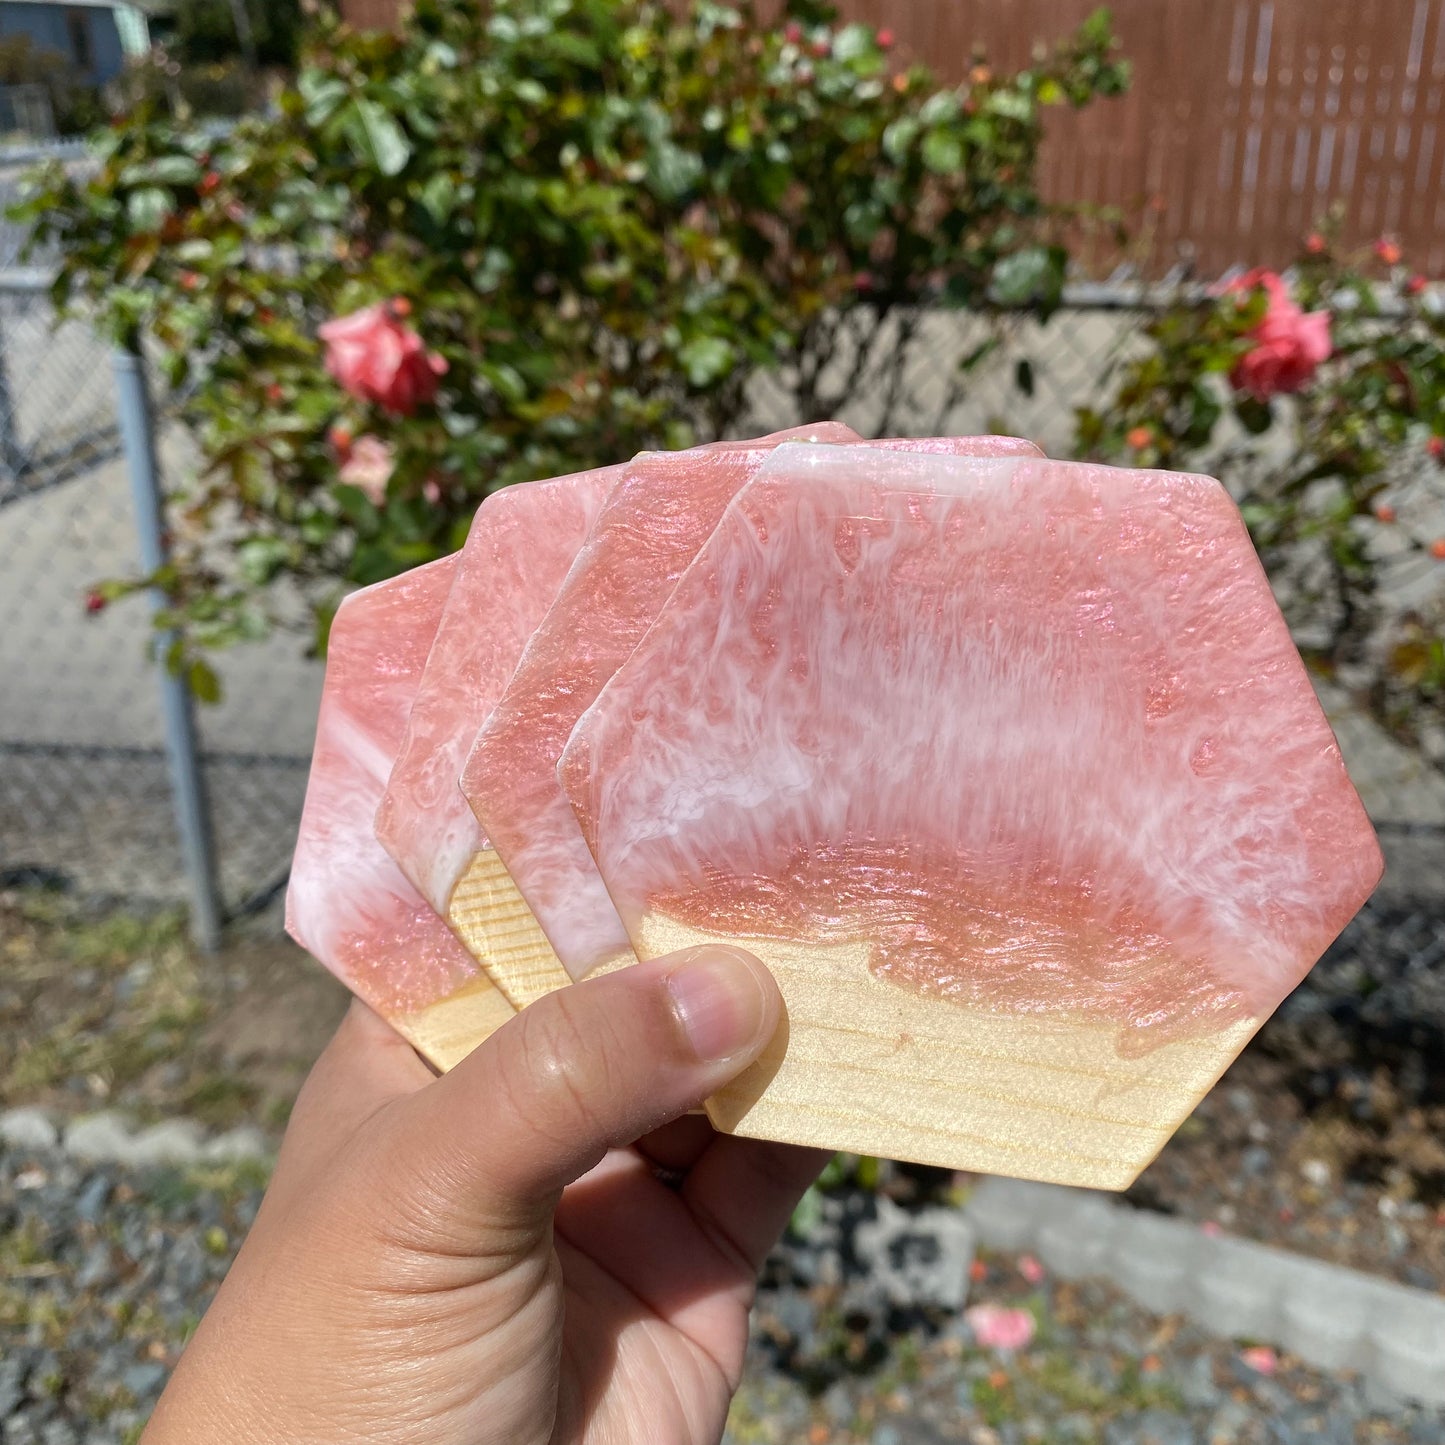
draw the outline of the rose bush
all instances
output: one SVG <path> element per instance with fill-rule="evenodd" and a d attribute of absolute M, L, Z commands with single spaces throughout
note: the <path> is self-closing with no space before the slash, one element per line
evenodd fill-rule
<path fill-rule="evenodd" d="M 1445 317 L 1445 295 L 1407 270 L 1399 244 L 1387 237 L 1357 255 L 1339 251 L 1328 228 L 1311 234 L 1289 279 L 1258 269 L 1212 292 L 1183 291 L 1147 317 L 1136 349 L 1111 372 L 1104 404 L 1078 413 L 1077 451 L 1087 458 L 1214 473 L 1236 498 L 1306 657 L 1318 670 L 1354 691 L 1395 734 L 1445 766 L 1445 567 Z"/>
<path fill-rule="evenodd" d="M 377 580 L 458 547 L 480 498 L 495 487 L 712 437 L 740 424 L 752 382 L 766 375 L 801 415 L 818 419 L 901 376 L 921 316 L 937 305 L 1054 307 L 1063 281 L 1065 218 L 1041 204 L 1033 179 L 1045 112 L 1120 92 L 1126 79 L 1105 15 L 1095 16 L 1053 54 L 1012 75 L 979 65 L 966 85 L 940 88 L 924 67 L 892 65 L 889 34 L 837 23 L 817 0 L 790 0 L 776 26 L 760 24 L 752 5 L 615 0 L 419 0 L 400 34 L 354 34 L 324 15 L 315 21 L 295 87 L 221 140 L 188 131 L 152 105 L 101 138 L 98 174 L 86 181 L 50 171 L 27 206 L 38 242 L 61 248 L 56 301 L 94 316 L 123 345 L 153 345 L 203 462 L 176 490 L 174 561 L 158 579 L 173 600 L 159 620 L 182 634 L 176 662 L 213 691 L 198 650 L 268 634 L 299 592 L 320 647 L 343 587 Z"/>

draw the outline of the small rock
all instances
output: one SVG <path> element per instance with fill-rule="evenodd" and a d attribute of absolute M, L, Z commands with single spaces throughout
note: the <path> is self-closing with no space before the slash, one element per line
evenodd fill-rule
<path fill-rule="evenodd" d="M 855 1404 L 847 1387 L 842 1381 L 835 1381 L 824 1393 L 821 1400 L 822 1407 L 836 1428 L 845 1428 L 851 1424 L 856 1414 Z"/>
<path fill-rule="evenodd" d="M 112 1267 L 111 1252 L 108 1244 L 102 1241 L 93 1245 L 87 1252 L 74 1277 L 74 1285 L 79 1290 L 89 1290 L 104 1282 L 110 1275 Z"/>
<path fill-rule="evenodd" d="M 789 1292 L 778 1295 L 772 1302 L 772 1311 L 783 1331 L 795 1342 L 802 1342 L 811 1338 L 816 1326 L 816 1312 L 812 1304 L 801 1294 Z"/>
<path fill-rule="evenodd" d="M 0 1140 L 14 1149 L 48 1151 L 54 1150 L 59 1145 L 59 1132 L 48 1116 L 40 1109 L 25 1107 L 10 1110 L 0 1115 Z"/>
<path fill-rule="evenodd" d="M 142 1362 L 129 1367 L 121 1374 L 121 1383 L 140 1401 L 145 1401 L 158 1394 L 167 1376 L 167 1367 L 159 1362 Z"/>
<path fill-rule="evenodd" d="M 131 964 L 115 987 L 115 998 L 118 1004 L 128 1002 L 136 993 L 148 983 L 153 973 L 153 965 L 150 960 L 142 959 Z"/>
<path fill-rule="evenodd" d="M 132 1143 L 132 1135 L 118 1115 L 110 1113 L 99 1113 L 78 1120 L 70 1126 L 65 1135 L 65 1148 L 79 1159 L 98 1162 L 117 1162 L 128 1157 Z"/>
<path fill-rule="evenodd" d="M 1196 1438 L 1194 1426 L 1188 1421 L 1152 1408 L 1143 1412 L 1133 1422 L 1133 1438 L 1141 1445 L 1194 1445 Z"/>
<path fill-rule="evenodd" d="M 207 1259 L 202 1245 L 191 1233 L 176 1239 L 166 1265 L 166 1276 L 182 1300 L 192 1299 L 200 1290 L 207 1275 Z"/>
<path fill-rule="evenodd" d="M 7 1420 L 23 1401 L 25 1397 L 24 1385 L 28 1368 L 23 1361 L 16 1359 L 0 1359 L 0 1421 Z"/>
<path fill-rule="evenodd" d="M 1261 1178 L 1272 1172 L 1274 1165 L 1274 1156 L 1268 1148 L 1262 1145 L 1252 1145 L 1243 1151 L 1240 1158 L 1240 1169 L 1243 1174 L 1252 1178 Z"/>
<path fill-rule="evenodd" d="M 1325 1161 L 1318 1159 L 1310 1159 L 1303 1162 L 1300 1168 L 1301 1175 L 1308 1183 L 1317 1188 L 1324 1189 L 1330 1184 L 1331 1172 L 1329 1165 Z"/>
<path fill-rule="evenodd" d="M 197 1163 L 202 1154 L 201 1130 L 194 1122 L 186 1120 L 170 1120 L 154 1126 L 135 1137 L 123 1158 L 126 1163 L 141 1167 Z"/>
<path fill-rule="evenodd" d="M 271 1150 L 270 1142 L 262 1131 L 253 1126 L 245 1125 L 219 1135 L 204 1145 L 201 1150 L 201 1157 L 208 1162 L 237 1162 L 245 1160 L 263 1160 L 269 1157 Z"/>
<path fill-rule="evenodd" d="M 75 1203 L 75 1212 L 78 1218 L 85 1222 L 94 1224 L 99 1221 L 111 1196 L 112 1183 L 109 1177 L 104 1174 L 96 1174 L 77 1196 Z"/>
<path fill-rule="evenodd" d="M 1177 1385 L 1182 1399 L 1191 1409 L 1206 1410 L 1215 1408 L 1221 1400 L 1221 1392 L 1215 1383 L 1212 1361 L 1208 1356 L 1196 1356 L 1177 1376 Z"/>

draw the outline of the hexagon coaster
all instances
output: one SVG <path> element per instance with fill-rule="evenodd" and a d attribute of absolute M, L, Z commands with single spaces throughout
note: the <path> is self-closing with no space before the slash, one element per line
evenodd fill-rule
<path fill-rule="evenodd" d="M 454 574 L 456 558 L 447 558 L 348 596 L 334 619 L 312 763 L 286 902 L 286 930 L 439 1067 L 449 1067 L 511 1015 L 511 1007 L 376 840 L 372 825 Z"/>
<path fill-rule="evenodd" d="M 857 435 L 842 426 L 827 424 L 769 436 L 752 443 L 722 443 L 684 453 L 644 454 L 625 469 L 554 606 L 536 632 L 502 700 L 482 728 L 462 776 L 462 787 L 565 968 L 549 979 L 538 970 L 488 969 L 518 1007 L 598 966 L 633 959 L 627 937 L 555 776 L 558 757 L 572 727 L 643 633 L 739 488 L 754 475 L 781 440 L 805 438 L 812 443 L 857 443 Z M 1039 455 L 1033 445 L 1009 437 L 886 440 L 863 445 L 888 449 L 984 456 Z"/>
<path fill-rule="evenodd" d="M 788 1020 L 766 1057 L 708 1104 L 715 1124 L 738 1133 L 1082 1185 L 1125 1188 L 1367 897 L 1381 873 L 1380 850 L 1236 510 L 1216 481 L 1024 459 L 984 463 L 847 448 L 783 447 L 738 495 L 642 640 L 574 729 L 559 771 L 610 894 L 642 957 L 709 940 L 746 943 L 776 972 Z"/>
<path fill-rule="evenodd" d="M 459 789 L 458 777 L 480 726 L 500 699 L 528 641 L 557 594 L 602 505 L 625 468 L 618 466 L 508 487 L 485 499 L 472 521 L 421 677 L 399 752 L 375 819 L 376 836 L 433 909 L 442 916 L 491 978 L 502 981 L 510 998 L 519 1003 L 555 984 L 561 965 Z"/>

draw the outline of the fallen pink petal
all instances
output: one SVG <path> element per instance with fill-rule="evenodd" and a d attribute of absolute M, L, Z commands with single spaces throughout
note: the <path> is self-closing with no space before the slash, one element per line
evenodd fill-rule
<path fill-rule="evenodd" d="M 1244 1364 L 1263 1376 L 1271 1376 L 1275 1374 L 1278 1366 L 1278 1358 L 1275 1350 L 1267 1346 L 1254 1346 L 1241 1351 L 1240 1357 Z"/>
<path fill-rule="evenodd" d="M 980 1346 L 1003 1351 L 1016 1351 L 1027 1347 L 1033 1339 L 1036 1329 L 1034 1317 L 1027 1310 L 990 1305 L 978 1305 L 967 1310 L 964 1317 Z"/>

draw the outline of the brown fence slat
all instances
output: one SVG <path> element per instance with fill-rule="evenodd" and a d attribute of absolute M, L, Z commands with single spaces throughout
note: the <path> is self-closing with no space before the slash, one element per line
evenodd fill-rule
<path fill-rule="evenodd" d="M 1208 275 L 1237 264 L 1284 264 L 1297 254 L 1302 236 L 1336 203 L 1343 203 L 1345 242 L 1363 245 L 1386 229 L 1398 235 L 1413 267 L 1445 277 L 1445 0 L 1112 0 L 1116 26 L 1136 70 L 1132 94 L 1076 114 L 1051 116 L 1039 176 L 1049 199 L 1121 209 L 1152 236 L 1151 264 L 1157 271 L 1184 259 Z M 1093 10 L 1098 0 L 838 0 L 842 16 L 895 30 L 900 58 L 925 60 L 950 82 L 964 79 L 977 45 L 1002 67 L 1027 65 L 1035 46 L 1061 38 Z M 346 18 L 363 27 L 394 24 L 399 0 L 340 0 Z"/>

